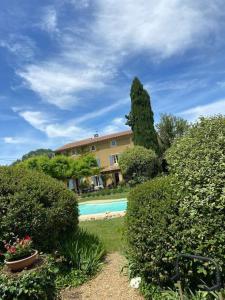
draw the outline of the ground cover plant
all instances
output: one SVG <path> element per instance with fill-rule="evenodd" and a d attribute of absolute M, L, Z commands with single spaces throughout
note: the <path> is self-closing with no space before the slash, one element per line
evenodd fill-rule
<path fill-rule="evenodd" d="M 10 300 L 14 299 L 19 300 L 28 300 L 32 299 L 45 300 L 52 300 L 56 299 L 57 295 L 57 291 L 55 282 L 57 271 L 51 258 L 41 256 L 42 257 L 36 265 L 36 266 L 31 269 L 25 270 L 21 272 L 13 273 L 9 272 L 6 267 L 0 269 L 0 299 L 5 300 Z"/>
<path fill-rule="evenodd" d="M 67 190 L 64 184 L 42 173 L 18 167 L 0 167 L 0 247 L 2 251 L 4 250 L 3 241 L 9 242 L 12 237 L 12 233 L 20 238 L 30 234 L 33 241 L 33 245 L 37 250 L 52 251 L 56 248 L 59 240 L 69 234 L 77 228 L 78 220 L 78 212 L 76 198 L 75 194 Z"/>

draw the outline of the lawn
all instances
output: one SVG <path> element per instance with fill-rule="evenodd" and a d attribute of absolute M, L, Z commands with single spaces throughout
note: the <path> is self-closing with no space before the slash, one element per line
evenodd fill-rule
<path fill-rule="evenodd" d="M 123 252 L 125 247 L 125 242 L 123 237 L 124 223 L 124 218 L 113 218 L 115 219 L 104 220 L 92 221 L 80 222 L 80 227 L 81 227 L 94 234 L 98 236 L 104 244 L 107 252 L 114 252 L 116 251 Z"/>

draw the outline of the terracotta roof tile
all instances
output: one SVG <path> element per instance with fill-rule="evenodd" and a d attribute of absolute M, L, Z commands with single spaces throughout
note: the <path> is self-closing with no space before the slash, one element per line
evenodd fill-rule
<path fill-rule="evenodd" d="M 63 146 L 56 149 L 55 152 L 62 152 L 62 151 L 78 147 L 83 146 L 90 145 L 94 143 L 96 143 L 107 140 L 124 136 L 130 136 L 132 135 L 132 131 L 130 130 L 126 131 L 125 131 L 117 133 L 107 135 L 103 136 L 96 137 L 90 138 L 84 140 L 76 141 L 66 144 Z"/>

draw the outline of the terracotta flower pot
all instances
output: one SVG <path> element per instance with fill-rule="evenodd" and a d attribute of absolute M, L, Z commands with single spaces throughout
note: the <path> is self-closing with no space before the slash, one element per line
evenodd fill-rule
<path fill-rule="evenodd" d="M 5 263 L 10 270 L 12 271 L 16 271 L 21 270 L 32 265 L 36 260 L 38 256 L 38 252 L 36 249 L 35 252 L 30 256 L 26 258 L 20 260 L 12 261 L 5 261 Z"/>

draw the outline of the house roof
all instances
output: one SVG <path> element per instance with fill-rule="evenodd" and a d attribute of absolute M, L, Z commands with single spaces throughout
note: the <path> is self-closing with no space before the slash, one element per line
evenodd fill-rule
<path fill-rule="evenodd" d="M 63 146 L 56 149 L 55 152 L 60 152 L 65 150 L 72 149 L 77 147 L 91 145 L 91 144 L 103 141 L 108 140 L 115 138 L 126 136 L 130 136 L 132 135 L 132 131 L 130 130 L 126 131 L 125 131 L 112 134 L 90 138 L 84 140 L 76 141 L 66 144 Z"/>

